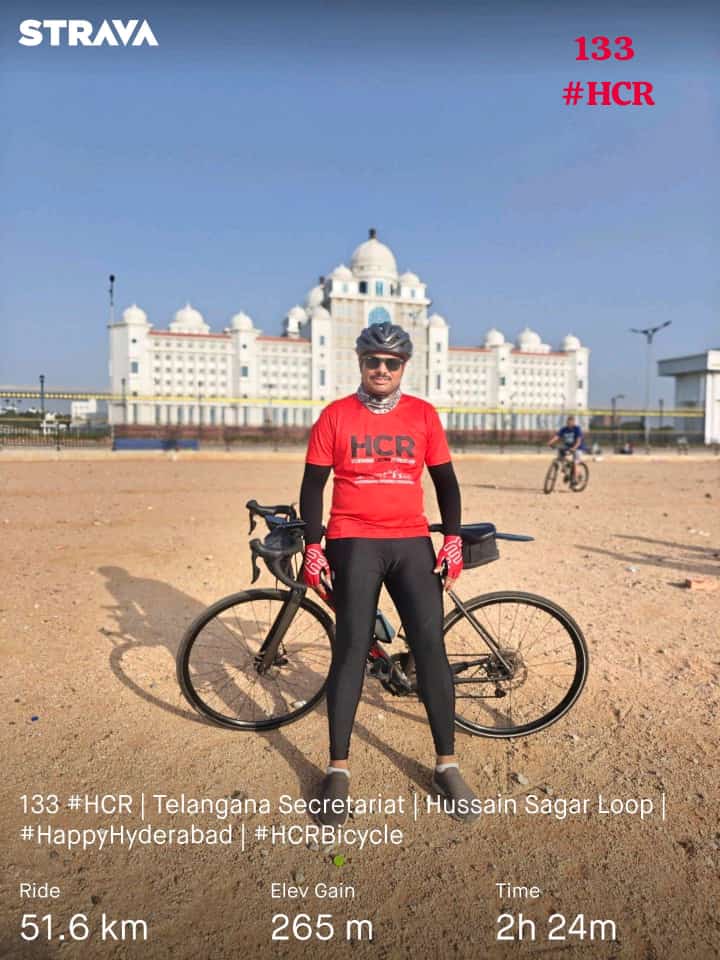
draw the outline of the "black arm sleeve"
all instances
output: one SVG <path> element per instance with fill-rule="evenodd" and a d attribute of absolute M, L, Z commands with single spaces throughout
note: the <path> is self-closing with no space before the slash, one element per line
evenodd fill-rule
<path fill-rule="evenodd" d="M 443 525 L 444 535 L 460 535 L 461 515 L 461 497 L 459 487 L 452 463 L 448 462 L 428 468 L 429 472 L 434 485 Z"/>
<path fill-rule="evenodd" d="M 332 467 L 306 464 L 301 487 L 299 503 L 300 515 L 306 524 L 304 534 L 306 544 L 319 543 L 322 535 L 323 497 L 323 491 Z"/>

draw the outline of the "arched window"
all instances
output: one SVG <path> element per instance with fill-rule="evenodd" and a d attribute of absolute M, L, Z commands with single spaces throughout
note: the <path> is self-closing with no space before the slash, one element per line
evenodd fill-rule
<path fill-rule="evenodd" d="M 386 309 L 382 307 L 375 307 L 370 312 L 368 318 L 368 325 L 379 324 L 391 321 L 390 315 Z"/>

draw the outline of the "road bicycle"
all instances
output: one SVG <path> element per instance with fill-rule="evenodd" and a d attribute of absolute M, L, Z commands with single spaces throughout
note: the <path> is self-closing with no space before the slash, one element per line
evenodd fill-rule
<path fill-rule="evenodd" d="M 545 477 L 543 490 L 546 494 L 550 494 L 554 489 L 558 473 L 562 471 L 562 480 L 573 492 L 581 492 L 586 488 L 589 478 L 589 470 L 587 464 L 581 461 L 575 464 L 575 480 L 573 480 L 573 463 L 572 450 L 559 450 L 549 467 Z"/>
<path fill-rule="evenodd" d="M 334 639 L 334 622 L 330 614 L 307 594 L 307 586 L 298 579 L 302 559 L 304 523 L 291 505 L 260 506 L 254 499 L 248 502 L 251 534 L 260 516 L 270 529 L 265 538 L 250 541 L 254 584 L 260 573 L 259 558 L 284 588 L 254 588 L 225 597 L 204 610 L 188 627 L 177 654 L 177 677 L 185 698 L 202 716 L 223 727 L 244 730 L 269 730 L 295 721 L 312 709 L 324 695 Z M 555 603 L 543 597 L 519 591 L 497 591 L 462 601 L 454 590 L 447 592 L 454 605 L 443 622 L 443 635 L 455 685 L 457 725 L 469 733 L 494 738 L 512 738 L 541 731 L 567 713 L 580 696 L 588 673 L 588 651 L 582 632 L 573 618 Z M 397 697 L 420 698 L 412 655 L 408 650 L 388 651 L 403 636 L 378 609 L 366 663 L 366 675 L 379 681 L 385 690 Z M 498 559 L 497 540 L 530 541 L 531 536 L 499 533 L 490 522 L 461 527 L 465 567 L 479 566 Z M 430 526 L 430 532 L 443 532 L 440 524 Z"/>

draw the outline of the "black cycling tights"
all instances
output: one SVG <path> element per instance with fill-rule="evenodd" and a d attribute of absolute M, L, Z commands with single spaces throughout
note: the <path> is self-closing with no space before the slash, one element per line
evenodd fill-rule
<path fill-rule="evenodd" d="M 433 571 L 435 557 L 430 537 L 391 539 L 340 538 L 326 541 L 326 553 L 333 575 L 336 618 L 336 632 L 327 689 L 331 760 L 347 759 L 351 733 L 364 679 L 366 658 L 372 639 L 381 585 L 385 584 L 403 624 L 407 642 L 415 658 L 418 684 L 428 716 L 437 754 L 447 756 L 454 753 L 454 686 L 442 636 L 443 605 L 441 579 Z"/>

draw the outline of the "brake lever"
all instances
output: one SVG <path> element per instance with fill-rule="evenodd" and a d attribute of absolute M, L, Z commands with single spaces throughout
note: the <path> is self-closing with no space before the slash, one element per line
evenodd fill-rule
<path fill-rule="evenodd" d="M 260 572 L 257 555 L 253 552 L 251 555 L 252 569 L 252 573 L 253 573 L 251 582 L 254 583 L 257 581 L 260 576 Z"/>

